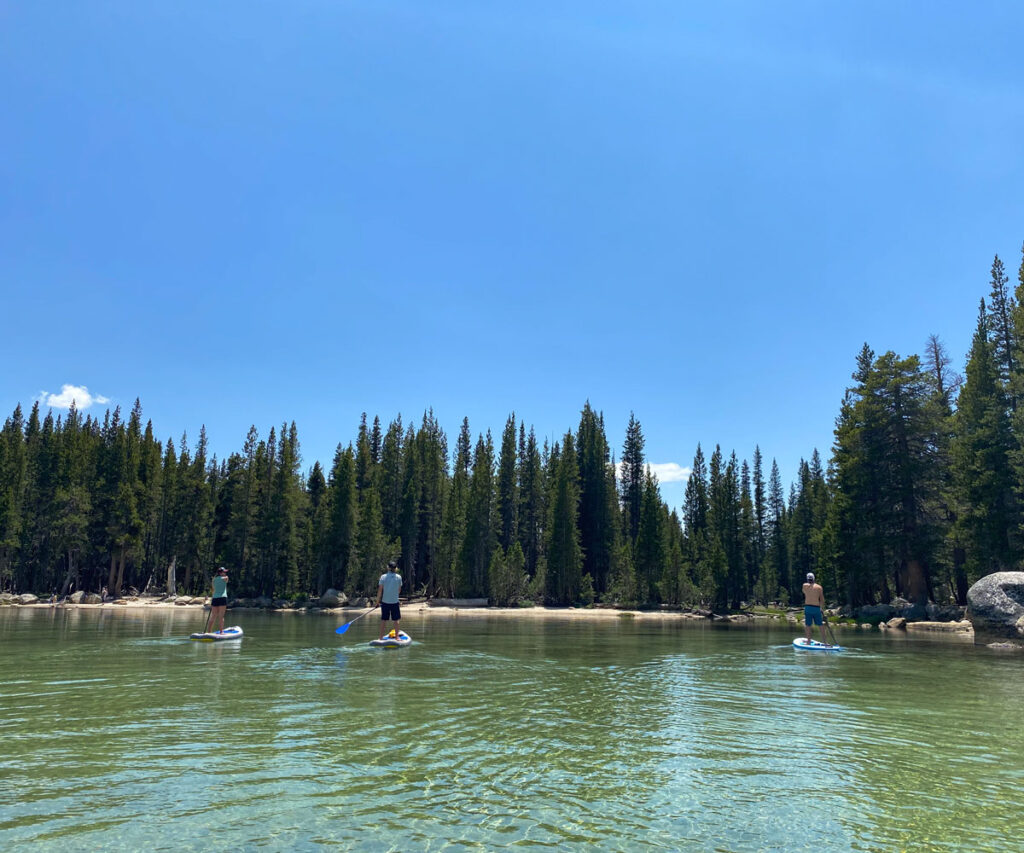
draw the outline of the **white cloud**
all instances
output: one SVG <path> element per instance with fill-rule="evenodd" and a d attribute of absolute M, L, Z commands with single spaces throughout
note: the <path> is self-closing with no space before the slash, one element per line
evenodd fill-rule
<path fill-rule="evenodd" d="M 38 399 L 41 403 L 52 408 L 69 409 L 73 401 L 79 411 L 86 409 L 95 404 L 104 404 L 110 402 L 109 398 L 99 395 L 93 395 L 86 386 L 77 386 L 69 384 L 63 384 L 59 394 L 42 391 Z"/>
<path fill-rule="evenodd" d="M 674 462 L 668 462 L 666 463 L 647 463 L 646 467 L 650 469 L 657 478 L 659 484 L 674 483 L 685 483 L 689 478 L 692 472 L 691 468 L 682 466 Z M 616 462 L 616 475 L 621 480 L 622 468 L 622 461 Z"/>
<path fill-rule="evenodd" d="M 672 462 L 666 463 L 649 463 L 648 466 L 655 475 L 660 483 L 686 482 L 689 478 L 692 472 L 692 468 L 680 466 L 678 463 Z"/>

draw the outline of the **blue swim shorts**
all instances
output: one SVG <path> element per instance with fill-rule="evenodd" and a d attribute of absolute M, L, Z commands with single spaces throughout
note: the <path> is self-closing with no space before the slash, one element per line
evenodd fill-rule
<path fill-rule="evenodd" d="M 805 605 L 804 612 L 804 620 L 806 626 L 817 625 L 822 625 L 823 623 L 822 607 L 815 605 Z"/>

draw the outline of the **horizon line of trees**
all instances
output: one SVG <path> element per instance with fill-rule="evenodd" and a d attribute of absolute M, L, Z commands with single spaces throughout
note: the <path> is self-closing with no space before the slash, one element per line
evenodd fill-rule
<path fill-rule="evenodd" d="M 1019 566 L 1024 548 L 1024 259 L 1012 293 L 1001 259 L 996 256 L 963 376 L 956 372 L 939 337 L 930 336 L 923 357 L 862 349 L 840 406 L 828 468 L 815 448 L 786 492 L 774 459 L 767 474 L 759 445 L 748 462 L 716 446 L 708 459 L 698 443 L 681 513 L 670 510 L 646 461 L 641 423 L 631 413 L 618 464 L 606 435 L 603 416 L 585 402 L 576 431 L 539 445 L 533 429 L 510 414 L 497 444 L 489 430 L 474 437 L 465 418 L 452 450 L 431 409 L 416 425 L 362 416 L 354 443 L 339 444 L 328 471 L 318 461 L 303 472 L 296 424 L 287 422 L 262 438 L 252 426 L 241 449 L 222 460 L 209 456 L 205 427 L 195 443 L 158 440 L 137 399 L 126 421 L 118 407 L 99 420 L 71 409 L 58 417 L 35 404 L 26 418 L 19 404 L 0 430 L 0 588 L 62 594 L 77 589 L 163 588 L 169 573 L 182 593 L 206 592 L 215 566 L 231 566 L 233 595 L 302 598 L 332 589 L 371 594 L 385 562 L 397 558 L 409 591 L 434 596 L 482 596 L 499 605 L 528 600 L 558 605 L 594 603 L 738 608 L 747 603 L 798 603 L 807 571 L 824 579 L 829 596 L 853 606 L 904 597 L 914 604 L 964 602 L 969 583 L 986 574 Z"/>

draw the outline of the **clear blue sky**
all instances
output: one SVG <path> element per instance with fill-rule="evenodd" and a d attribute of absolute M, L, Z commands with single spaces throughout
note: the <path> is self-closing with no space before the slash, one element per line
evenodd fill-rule
<path fill-rule="evenodd" d="M 127 409 L 138 396 L 161 438 L 206 430 L 219 455 L 241 448 L 247 429 L 297 421 L 306 467 L 355 437 L 360 412 L 417 420 L 432 406 L 452 443 L 463 416 L 498 437 L 511 410 L 549 438 L 576 427 L 584 400 L 602 412 L 617 454 L 631 410 L 642 423 L 650 462 L 689 466 L 698 442 L 749 458 L 757 442 L 788 480 L 816 446 L 827 459 L 836 412 L 862 342 L 909 355 L 939 333 L 961 369 L 994 253 L 1001 254 L 1015 283 L 1024 231 L 1024 63 L 1020 49 L 1024 10 L 1012 2 L 515 2 L 103 2 L 0 2 L 0 412 L 74 384 Z M 678 506 L 683 485 L 663 482 L 663 496 Z"/>

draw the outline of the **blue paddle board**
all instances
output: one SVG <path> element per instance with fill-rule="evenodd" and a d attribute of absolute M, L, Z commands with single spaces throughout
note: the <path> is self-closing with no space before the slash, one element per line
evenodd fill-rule
<path fill-rule="evenodd" d="M 793 640 L 792 645 L 796 648 L 807 651 L 840 651 L 844 648 L 838 645 L 820 643 L 822 642 L 815 640 L 808 641 L 805 637 L 800 637 Z"/>
<path fill-rule="evenodd" d="M 243 635 L 243 630 L 238 626 L 233 626 L 218 632 L 200 633 L 194 633 L 189 636 L 191 640 L 206 642 L 212 642 L 225 640 L 240 639 Z"/>
<path fill-rule="evenodd" d="M 370 646 L 385 647 L 401 647 L 410 645 L 412 641 L 408 634 L 403 631 L 399 631 L 396 638 L 394 630 L 383 639 L 375 639 L 369 642 Z"/>

